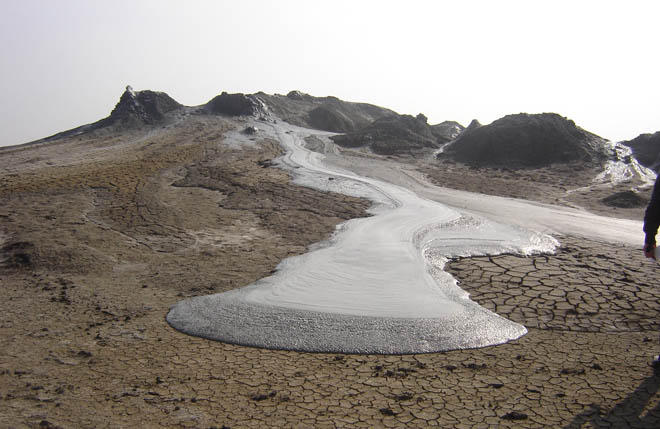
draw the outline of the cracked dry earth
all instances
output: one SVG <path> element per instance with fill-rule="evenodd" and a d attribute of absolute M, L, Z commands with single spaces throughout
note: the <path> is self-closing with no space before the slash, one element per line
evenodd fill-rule
<path fill-rule="evenodd" d="M 69 164 L 20 169 L 0 177 L 0 237 L 3 259 L 0 273 L 0 427 L 232 427 L 497 427 L 660 427 L 660 378 L 649 368 L 649 360 L 658 350 L 659 268 L 644 261 L 637 249 L 570 237 L 558 237 L 563 245 L 555 256 L 518 257 L 509 255 L 461 259 L 448 263 L 447 268 L 478 303 L 529 327 L 528 335 L 502 346 L 442 353 L 398 356 L 315 354 L 242 347 L 186 336 L 170 328 L 163 318 L 171 305 L 184 297 L 238 288 L 268 274 L 284 256 L 303 252 L 308 245 L 328 236 L 339 221 L 364 214 L 365 201 L 292 186 L 286 173 L 265 165 L 280 152 L 272 141 L 241 149 L 227 148 L 211 130 L 241 125 L 190 119 L 182 127 L 109 154 L 104 150 Z M 21 160 L 34 159 L 29 149 Z"/>

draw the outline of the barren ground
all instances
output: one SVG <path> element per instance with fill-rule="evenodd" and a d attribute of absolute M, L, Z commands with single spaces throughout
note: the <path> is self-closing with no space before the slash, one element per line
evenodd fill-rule
<path fill-rule="evenodd" d="M 561 236 L 563 246 L 556 256 L 471 258 L 451 262 L 449 269 L 478 303 L 527 326 L 530 332 L 519 340 L 502 346 L 434 354 L 393 356 L 313 354 L 242 347 L 186 336 L 169 327 L 164 318 L 169 307 L 183 297 L 220 292 L 248 284 L 268 274 L 286 256 L 304 252 L 307 246 L 328 236 L 340 221 L 365 214 L 367 201 L 293 186 L 287 173 L 267 166 L 280 150 L 275 142 L 256 138 L 253 146 L 234 148 L 221 144 L 224 130 L 240 125 L 220 119 L 191 116 L 179 128 L 163 129 L 144 138 L 138 133 L 112 137 L 74 138 L 44 146 L 0 151 L 0 284 L 4 297 L 0 305 L 0 427 L 464 427 L 660 427 L 660 379 L 647 364 L 659 350 L 657 339 L 660 290 L 658 268 L 642 260 L 639 249 Z M 462 170 L 462 189 L 507 193 L 514 178 L 504 177 L 501 182 Z M 537 187 L 518 186 L 519 196 L 536 199 Z"/>
<path fill-rule="evenodd" d="M 513 170 L 505 169 L 473 168 L 462 164 L 444 160 L 445 161 L 427 161 L 417 168 L 422 172 L 434 183 L 441 186 L 492 195 L 532 200 L 544 203 L 583 208 L 599 215 L 638 220 L 643 219 L 645 207 L 627 208 L 615 208 L 602 203 L 602 199 L 620 191 L 629 190 L 633 187 L 639 187 L 640 183 L 623 183 L 616 186 L 589 186 L 591 181 L 600 171 L 594 167 L 578 168 L 574 165 L 556 165 L 542 168 Z M 641 195 L 650 197 L 651 187 L 641 189 Z"/>

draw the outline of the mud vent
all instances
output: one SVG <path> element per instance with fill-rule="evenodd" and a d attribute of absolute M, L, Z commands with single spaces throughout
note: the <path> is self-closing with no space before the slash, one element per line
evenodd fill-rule
<path fill-rule="evenodd" d="M 34 260 L 33 256 L 35 251 L 35 245 L 29 242 L 14 242 L 6 245 L 0 249 L 1 254 L 0 261 L 5 268 L 22 269 L 30 269 L 34 268 Z"/>

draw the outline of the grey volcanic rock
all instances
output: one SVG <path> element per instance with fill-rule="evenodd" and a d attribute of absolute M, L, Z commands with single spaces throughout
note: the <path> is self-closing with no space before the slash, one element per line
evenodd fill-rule
<path fill-rule="evenodd" d="M 321 105 L 310 112 L 308 118 L 308 122 L 311 127 L 327 131 L 340 132 L 355 131 L 356 125 L 353 120 L 339 109 L 333 108 L 333 106 L 327 105 Z"/>
<path fill-rule="evenodd" d="M 335 97 L 316 97 L 297 91 L 291 91 L 286 96 L 280 95 L 270 95 L 262 93 L 257 93 L 260 99 L 264 101 L 272 113 L 283 120 L 294 125 L 334 132 L 352 132 L 365 127 L 377 119 L 396 114 L 393 111 L 370 104 L 343 101 Z"/>
<path fill-rule="evenodd" d="M 482 126 L 482 125 L 477 119 L 473 119 L 468 126 L 464 131 L 471 131 Z"/>
<path fill-rule="evenodd" d="M 335 143 L 345 147 L 367 147 L 376 153 L 385 155 L 398 154 L 411 154 L 427 149 L 434 149 L 446 141 L 438 138 L 433 129 L 427 122 L 425 116 L 420 114 L 416 117 L 409 115 L 401 115 L 395 114 L 377 120 L 356 132 L 332 137 Z"/>
<path fill-rule="evenodd" d="M 205 105 L 205 110 L 211 113 L 233 116 L 257 116 L 266 114 L 266 108 L 263 102 L 255 95 L 247 95 L 240 93 L 230 94 L 223 92 L 215 97 Z"/>
<path fill-rule="evenodd" d="M 638 161 L 640 164 L 657 172 L 660 172 L 660 131 L 653 134 L 642 134 L 632 140 L 620 142 L 623 144 L 631 148 L 633 155 Z"/>
<path fill-rule="evenodd" d="M 454 121 L 444 121 L 444 122 L 431 126 L 431 131 L 438 141 L 439 142 L 448 142 L 458 137 L 466 128 L 459 123 Z"/>
<path fill-rule="evenodd" d="M 437 157 L 447 158 L 467 164 L 482 167 L 540 167 L 560 163 L 582 162 L 590 163 L 604 160 L 612 156 L 609 149 L 605 146 L 606 140 L 596 135 L 579 128 L 573 121 L 554 113 L 532 114 L 522 113 L 503 117 L 486 126 L 482 126 L 474 120 L 467 129 L 451 143 Z"/>
<path fill-rule="evenodd" d="M 109 116 L 94 123 L 85 125 L 44 138 L 27 144 L 46 142 L 105 129 L 110 132 L 139 128 L 145 126 L 161 124 L 176 116 L 169 113 L 180 110 L 186 114 L 270 117 L 271 112 L 280 118 L 294 125 L 334 132 L 351 132 L 367 126 L 375 120 L 396 113 L 388 109 L 365 103 L 346 102 L 334 97 L 316 97 L 297 91 L 292 91 L 285 95 L 270 95 L 260 92 L 255 94 L 229 93 L 223 92 L 204 105 L 192 108 L 181 105 L 165 93 L 147 90 L 135 92 L 129 85 Z"/>
<path fill-rule="evenodd" d="M 154 124 L 163 120 L 166 113 L 184 107 L 165 93 L 146 90 L 136 92 L 129 86 L 127 86 L 119 101 L 108 118 L 102 120 L 104 126 L 120 123 L 127 126 L 150 124 Z"/>
<path fill-rule="evenodd" d="M 302 92 L 297 90 L 292 90 L 287 94 L 287 98 L 294 100 L 303 101 L 313 101 L 313 97 L 308 94 Z"/>
<path fill-rule="evenodd" d="M 246 126 L 241 132 L 247 135 L 253 135 L 259 132 L 258 128 L 257 128 L 253 126 Z"/>

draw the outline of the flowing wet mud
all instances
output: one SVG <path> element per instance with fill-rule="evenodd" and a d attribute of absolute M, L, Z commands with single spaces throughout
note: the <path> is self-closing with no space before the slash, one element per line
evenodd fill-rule
<path fill-rule="evenodd" d="M 551 252 L 557 243 L 551 237 L 462 213 L 447 206 L 418 196 L 408 189 L 382 181 L 359 176 L 323 163 L 324 155 L 304 148 L 304 140 L 312 131 L 280 124 L 258 124 L 272 132 L 287 151 L 281 164 L 295 173 L 298 183 L 362 197 L 371 197 L 375 204 L 371 211 L 373 216 L 345 222 L 330 240 L 308 253 L 282 261 L 274 275 L 260 280 L 252 286 L 220 294 L 192 298 L 175 305 L 166 318 L 172 326 L 188 334 L 244 345 L 305 351 L 354 353 L 421 353 L 500 344 L 522 336 L 527 330 L 474 303 L 442 269 L 448 258 L 483 254 Z"/>

